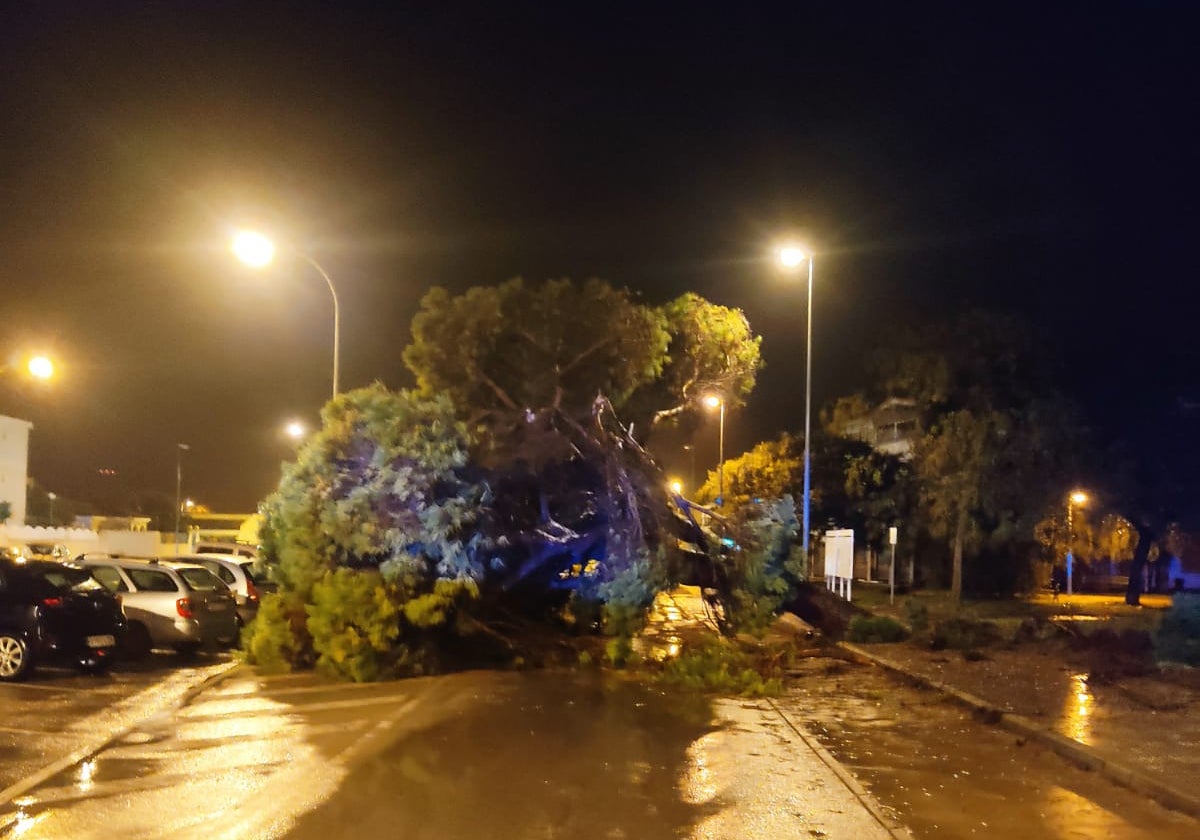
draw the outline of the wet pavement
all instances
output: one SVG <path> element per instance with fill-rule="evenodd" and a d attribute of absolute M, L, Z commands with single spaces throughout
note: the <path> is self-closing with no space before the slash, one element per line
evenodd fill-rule
<path fill-rule="evenodd" d="M 347 836 L 410 838 L 764 838 L 854 837 L 869 840 L 906 836 L 882 825 L 863 790 L 844 777 L 769 704 L 680 696 L 605 674 L 476 672 L 363 686 L 329 685 L 312 676 L 262 679 L 245 670 L 210 688 L 179 712 L 152 717 L 100 753 L 45 782 L 0 817 L 0 836 L 27 838 L 224 838 L 321 838 Z"/>
<path fill-rule="evenodd" d="M 805 725 L 861 782 L 919 838 L 960 838 L 973 837 L 1063 840 L 1103 838 L 1123 840 L 1200 838 L 1200 821 L 1162 806 L 1101 776 L 1074 766 L 1046 748 L 982 721 L 977 714 L 937 692 L 904 684 L 876 666 L 825 658 L 807 660 L 785 696 L 774 702 Z"/>

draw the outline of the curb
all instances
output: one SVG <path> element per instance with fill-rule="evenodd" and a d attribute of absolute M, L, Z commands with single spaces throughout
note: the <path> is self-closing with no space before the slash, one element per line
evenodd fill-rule
<path fill-rule="evenodd" d="M 199 682 L 187 688 L 175 699 L 168 704 L 156 708 L 148 715 L 140 717 L 137 721 L 124 725 L 81 746 L 29 776 L 0 791 L 0 808 L 5 808 L 15 799 L 22 796 L 64 770 L 98 753 L 125 736 L 150 715 L 157 714 L 168 708 L 182 708 L 190 703 L 200 693 L 230 676 L 242 663 L 235 661 L 219 667 L 218 671 L 209 674 Z"/>
<path fill-rule="evenodd" d="M 764 698 L 767 704 L 799 738 L 838 778 L 872 816 L 879 825 L 885 829 L 894 840 L 915 840 L 910 831 L 883 808 L 878 802 L 834 756 L 801 727 L 796 725 L 777 704 L 769 698 Z"/>
<path fill-rule="evenodd" d="M 942 693 L 969 709 L 981 713 L 985 721 L 996 724 L 1009 731 L 1035 741 L 1082 769 L 1098 773 L 1113 782 L 1152 799 L 1168 808 L 1200 819 L 1200 799 L 1151 777 L 1139 770 L 1104 757 L 1093 748 L 1051 730 L 1022 715 L 1006 711 L 976 696 L 931 678 L 909 671 L 897 664 L 848 642 L 841 641 L 836 645 L 859 659 L 876 665 L 913 683 Z"/>

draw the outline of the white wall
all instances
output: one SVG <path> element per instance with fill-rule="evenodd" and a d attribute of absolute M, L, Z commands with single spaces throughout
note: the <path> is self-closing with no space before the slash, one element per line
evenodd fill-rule
<path fill-rule="evenodd" d="M 7 522 L 19 527 L 25 523 L 29 435 L 32 426 L 30 422 L 6 416 L 0 414 L 0 501 L 10 502 L 12 514 Z"/>

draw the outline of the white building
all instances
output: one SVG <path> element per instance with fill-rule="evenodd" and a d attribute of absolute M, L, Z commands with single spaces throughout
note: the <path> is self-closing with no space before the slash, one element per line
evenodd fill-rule
<path fill-rule="evenodd" d="M 28 468 L 29 437 L 33 424 L 24 420 L 0 415 L 0 502 L 8 502 L 11 508 L 11 514 L 7 524 L 19 526 L 25 523 Z"/>

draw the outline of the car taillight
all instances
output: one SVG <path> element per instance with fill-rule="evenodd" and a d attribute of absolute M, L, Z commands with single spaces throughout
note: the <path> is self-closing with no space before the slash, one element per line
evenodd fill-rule
<path fill-rule="evenodd" d="M 41 602 L 43 606 L 51 608 L 58 608 L 63 606 L 63 599 L 60 597 L 45 597 Z"/>
<path fill-rule="evenodd" d="M 176 609 L 180 617 L 189 619 L 194 617 L 193 608 L 189 598 L 181 598 L 176 601 Z"/>
<path fill-rule="evenodd" d="M 246 583 L 247 589 L 247 599 L 251 601 L 255 601 L 259 600 L 259 594 L 253 582 L 248 579 Z"/>

